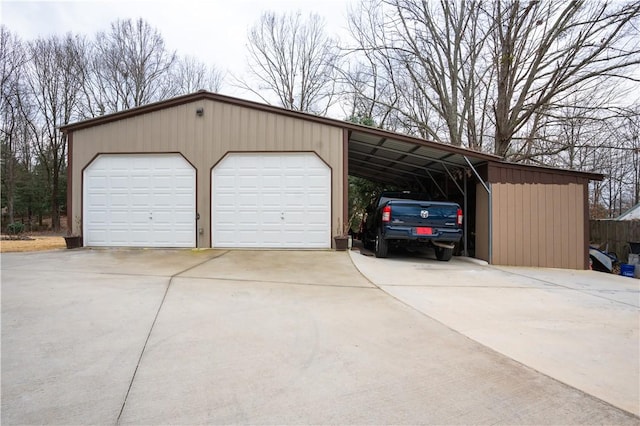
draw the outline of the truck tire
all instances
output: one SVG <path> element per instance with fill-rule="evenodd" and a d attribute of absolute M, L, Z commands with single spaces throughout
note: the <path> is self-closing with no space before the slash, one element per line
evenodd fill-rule
<path fill-rule="evenodd" d="M 381 230 L 378 230 L 376 237 L 375 244 L 375 249 L 374 253 L 377 258 L 383 258 L 387 257 L 388 251 L 388 242 L 383 238 Z"/>
<path fill-rule="evenodd" d="M 437 260 L 442 261 L 448 261 L 452 258 L 453 252 L 453 248 L 452 248 L 435 247 L 435 252 Z"/>

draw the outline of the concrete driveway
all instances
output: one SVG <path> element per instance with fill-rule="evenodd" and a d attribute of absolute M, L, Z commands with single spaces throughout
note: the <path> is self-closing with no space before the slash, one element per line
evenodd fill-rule
<path fill-rule="evenodd" d="M 640 416 L 640 280 L 596 272 L 538 268 L 490 267 L 484 262 L 473 259 L 455 257 L 449 262 L 437 262 L 432 253 L 395 255 L 387 259 L 378 259 L 352 251 L 351 255 L 356 266 L 370 280 L 390 295 L 460 333 L 534 369 Z"/>
<path fill-rule="evenodd" d="M 358 272 L 349 255 L 368 276 L 365 263 L 371 260 L 361 255 L 323 251 L 290 251 L 84 250 L 2 254 L 2 424 L 403 424 L 639 424 L 638 417 L 475 342 L 419 309 L 388 293 L 390 276 L 382 275 L 374 279 L 385 283 L 384 292 Z M 416 284 L 411 262 L 403 262 L 405 283 Z M 395 258 L 380 262 L 393 268 Z"/>

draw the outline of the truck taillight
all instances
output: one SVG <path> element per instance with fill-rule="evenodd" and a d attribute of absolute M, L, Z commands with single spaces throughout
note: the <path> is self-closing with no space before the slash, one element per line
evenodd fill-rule
<path fill-rule="evenodd" d="M 463 216 L 462 209 L 459 208 L 457 211 L 457 224 L 458 226 L 462 226 L 463 222 Z"/>
<path fill-rule="evenodd" d="M 382 212 L 382 219 L 381 217 L 382 222 L 390 222 L 391 218 L 391 206 L 390 206 L 386 205 L 388 206 L 383 207 Z"/>

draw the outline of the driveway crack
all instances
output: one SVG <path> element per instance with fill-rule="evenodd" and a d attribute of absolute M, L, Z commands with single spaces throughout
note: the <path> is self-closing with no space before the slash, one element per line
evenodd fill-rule
<path fill-rule="evenodd" d="M 222 256 L 228 252 L 225 252 L 212 258 L 208 258 L 201 262 L 191 266 L 170 276 L 160 303 L 158 307 L 142 348 L 132 376 L 126 393 L 117 418 L 116 421 L 116 425 L 120 425 L 121 418 L 125 409 L 132 386 L 134 382 L 143 357 L 160 312 L 165 302 L 169 290 L 174 279 L 181 275 L 206 263 Z"/>

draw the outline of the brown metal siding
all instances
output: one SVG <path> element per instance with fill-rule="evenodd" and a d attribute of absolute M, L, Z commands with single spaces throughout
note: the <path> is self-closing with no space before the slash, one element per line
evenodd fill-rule
<path fill-rule="evenodd" d="M 343 220 L 343 134 L 341 128 L 305 120 L 207 99 L 192 102 L 73 131 L 73 175 L 72 210 L 76 216 L 82 214 L 82 171 L 98 153 L 110 153 L 179 152 L 197 168 L 197 210 L 200 215 L 199 227 L 204 228 L 200 243 L 202 247 L 210 247 L 210 221 L 211 169 L 228 152 L 242 152 L 301 151 L 314 152 L 332 168 L 332 235 L 335 230 L 338 219 Z M 205 109 L 202 117 L 195 115 L 198 108 Z"/>
<path fill-rule="evenodd" d="M 576 269 L 584 269 L 584 253 L 586 249 L 584 234 L 584 196 L 583 185 L 572 183 L 562 185 L 554 184 L 517 184 L 493 183 L 492 188 L 493 212 L 493 263 L 498 265 L 531 266 Z M 478 196 L 478 214 L 484 207 L 482 197 Z M 481 217 L 477 216 L 480 224 Z"/>

